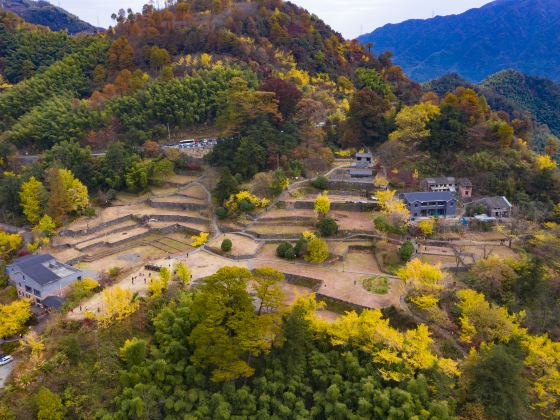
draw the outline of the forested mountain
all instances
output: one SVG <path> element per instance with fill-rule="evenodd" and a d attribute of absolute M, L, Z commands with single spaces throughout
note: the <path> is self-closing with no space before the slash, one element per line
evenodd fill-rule
<path fill-rule="evenodd" d="M 224 267 L 190 287 L 191 272 L 184 265 L 151 273 L 145 296 L 112 286 L 117 281 L 134 285 L 133 271 L 109 270 L 103 284 L 77 281 L 74 304 L 102 290 L 106 313 L 88 306 L 77 319 L 54 315 L 43 335 L 29 334 L 19 350 L 24 357 L 0 400 L 0 418 L 198 419 L 217 418 L 494 419 L 558 418 L 560 414 L 560 348 L 558 271 L 560 203 L 560 178 L 556 140 L 537 151 L 530 147 L 532 115 L 499 104 L 500 95 L 513 96 L 528 109 L 553 104 L 553 100 L 529 102 L 521 91 L 516 96 L 491 83 L 473 87 L 455 75 L 433 83 L 425 91 L 385 54 L 375 56 L 358 42 L 345 40 L 314 15 L 284 0 L 177 0 L 160 10 L 149 4 L 139 13 L 120 10 L 106 33 L 72 36 L 27 23 L 13 13 L 0 12 L 0 221 L 27 227 L 34 237 L 27 249 L 32 252 L 49 242 L 58 229 L 85 215 L 88 234 L 96 211 L 111 204 L 115 197 L 145 203 L 151 186 L 161 186 L 174 172 L 197 173 L 196 183 L 208 182 L 213 201 L 207 210 L 233 224 L 254 221 L 245 214 L 255 211 L 286 190 L 292 181 L 306 179 L 320 191 L 328 180 L 315 176 L 333 169 L 335 154 L 346 157 L 363 148 L 370 148 L 386 171 L 378 177 L 381 212 L 370 229 L 391 238 L 374 244 L 391 246 L 401 238 L 431 235 L 410 222 L 410 214 L 395 193 L 417 187 L 424 176 L 450 175 L 470 178 L 478 195 L 507 196 L 516 206 L 511 232 L 524 241 L 519 253 L 500 248 L 513 258 L 485 261 L 460 277 L 417 259 L 405 264 L 401 246 L 395 268 L 403 295 L 429 322 L 395 308 L 345 313 L 332 323 L 316 315 L 319 306 L 313 294 L 286 304 L 282 288 L 284 274 L 265 268 Z M 189 138 L 195 130 L 213 133 L 219 141 L 203 160 L 164 146 L 171 139 Z M 307 230 L 294 246 L 286 241 L 284 256 L 320 254 L 319 271 L 330 256 L 326 242 Z M 30 315 L 16 305 L 0 305 L 0 315 L 11 317 L 0 332 L 7 337 L 25 331 Z M 1 233 L 2 264 L 9 264 L 23 246 L 21 238 Z M 321 193 L 314 204 L 318 228 L 331 208 L 328 197 Z M 511 237 L 509 228 L 498 224 L 491 237 Z M 462 234 L 464 226 L 448 225 L 450 238 Z M 203 245 L 210 234 L 202 231 L 191 246 Z M 502 76 L 494 78 L 507 86 L 519 81 Z M 352 246 L 367 254 L 372 246 L 357 245 L 352 235 Z M 539 89 L 539 83 L 527 80 L 525 90 Z M 434 233 L 437 220 L 425 220 Z M 307 195 L 308 187 L 288 193 Z M 64 253 L 67 246 L 50 243 Z M 29 164 L 25 154 L 38 155 Z M 255 196 L 258 187 L 267 193 Z"/>
<path fill-rule="evenodd" d="M 97 28 L 61 8 L 54 5 L 49 2 L 41 0 L 37 1 L 33 0 L 2 0 L 0 3 L 0 8 L 16 14 L 29 23 L 45 26 L 55 31 L 67 30 L 69 34 L 75 34 L 83 32 L 96 32 Z"/>
<path fill-rule="evenodd" d="M 447 92 L 452 92 L 460 86 L 471 88 L 485 96 L 489 104 L 493 109 L 507 112 L 512 118 L 519 117 L 526 119 L 530 124 L 530 133 L 536 149 L 542 150 L 551 136 L 560 137 L 560 86 L 549 79 L 529 76 L 513 70 L 505 70 L 489 77 L 478 84 L 469 82 L 456 74 L 449 74 L 423 84 L 423 90 L 432 91 L 444 96 Z"/>
<path fill-rule="evenodd" d="M 477 9 L 473 9 L 459 15 L 441 16 L 425 20 L 411 20 L 397 24 L 389 24 L 359 38 L 360 42 L 365 44 L 372 42 L 376 53 L 393 51 L 395 63 L 403 67 L 406 73 L 416 81 L 426 81 L 454 71 L 472 81 L 481 81 L 490 75 L 505 69 L 514 69 L 530 75 L 543 76 L 555 80 L 560 80 L 560 2 L 556 0 L 497 0 Z"/>

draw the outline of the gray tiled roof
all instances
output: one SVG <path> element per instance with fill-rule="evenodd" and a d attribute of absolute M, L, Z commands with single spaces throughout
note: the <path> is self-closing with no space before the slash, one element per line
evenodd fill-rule
<path fill-rule="evenodd" d="M 488 207 L 492 209 L 511 208 L 512 208 L 512 204 L 508 201 L 506 197 L 502 196 L 495 196 L 493 197 L 485 197 L 481 199 L 473 201 L 475 202 L 473 203 L 482 203 Z"/>
<path fill-rule="evenodd" d="M 402 193 L 401 195 L 403 199 L 407 202 L 411 203 L 417 201 L 423 202 L 424 201 L 449 201 L 454 199 L 453 193 L 448 191 L 442 192 L 418 192 Z"/>
<path fill-rule="evenodd" d="M 15 260 L 12 266 L 20 270 L 25 275 L 32 279 L 42 286 L 49 284 L 56 281 L 60 278 L 54 271 L 48 268 L 48 264 L 45 268 L 45 263 L 53 261 L 54 264 L 61 266 L 62 264 L 56 261 L 54 257 L 48 254 L 40 254 L 38 255 L 31 255 L 19 258 L 20 259 Z M 69 269 L 74 270 L 73 268 L 67 266 L 63 266 Z"/>
<path fill-rule="evenodd" d="M 64 299 L 58 296 L 50 296 L 41 301 L 42 304 L 49 308 L 55 309 L 57 310 L 61 308 L 64 302 Z"/>

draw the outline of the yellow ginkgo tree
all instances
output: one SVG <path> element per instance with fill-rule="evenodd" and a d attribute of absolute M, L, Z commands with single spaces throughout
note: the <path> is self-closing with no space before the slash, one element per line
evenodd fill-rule
<path fill-rule="evenodd" d="M 191 246 L 194 247 L 200 247 L 204 245 L 208 242 L 209 237 L 209 233 L 203 232 L 202 231 L 199 235 L 195 235 L 191 237 L 192 241 Z"/>

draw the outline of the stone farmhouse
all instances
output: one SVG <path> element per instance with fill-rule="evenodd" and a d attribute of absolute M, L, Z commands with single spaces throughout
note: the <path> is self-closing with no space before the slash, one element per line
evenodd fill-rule
<path fill-rule="evenodd" d="M 507 218 L 511 217 L 512 213 L 513 206 L 506 197 L 502 196 L 497 196 L 493 197 L 484 197 L 480 199 L 475 200 L 469 203 L 468 208 L 476 207 L 478 205 L 483 206 L 486 210 L 487 216 L 495 218 Z"/>

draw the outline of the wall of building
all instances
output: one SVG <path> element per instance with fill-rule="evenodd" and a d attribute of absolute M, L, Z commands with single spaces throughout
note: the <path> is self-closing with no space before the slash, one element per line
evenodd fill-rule
<path fill-rule="evenodd" d="M 66 290 L 70 285 L 83 276 L 83 272 L 79 271 L 57 281 L 53 283 L 45 285 L 41 285 L 21 272 L 17 271 L 9 274 L 11 282 L 15 283 L 19 297 L 32 297 L 30 298 L 41 300 L 49 296 L 64 296 Z M 40 292 L 40 296 L 36 296 L 34 292 L 29 293 L 26 289 L 26 285 L 31 288 Z"/>

